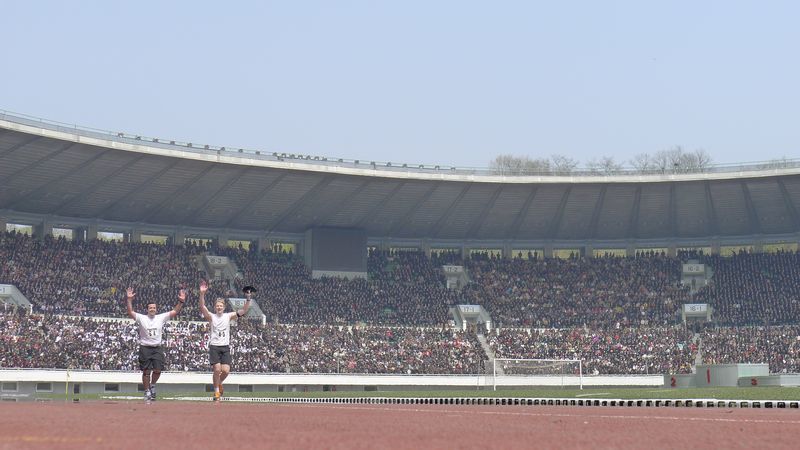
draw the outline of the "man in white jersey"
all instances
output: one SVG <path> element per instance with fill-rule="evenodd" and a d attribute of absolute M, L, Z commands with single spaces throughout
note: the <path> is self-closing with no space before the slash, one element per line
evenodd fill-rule
<path fill-rule="evenodd" d="M 200 285 L 199 298 L 199 305 L 202 315 L 209 323 L 209 360 L 213 370 L 214 401 L 218 401 L 224 393 L 223 383 L 230 372 L 232 360 L 230 350 L 230 321 L 245 315 L 249 310 L 252 297 L 252 291 L 246 291 L 246 301 L 242 309 L 225 314 L 225 301 L 222 297 L 216 299 L 214 305 L 214 314 L 210 313 L 205 304 L 205 294 L 208 289 L 207 283 L 203 280 Z"/>
<path fill-rule="evenodd" d="M 142 372 L 142 378 L 146 401 L 155 400 L 156 396 L 155 385 L 165 365 L 165 359 L 162 341 L 163 327 L 167 321 L 177 316 L 186 300 L 186 290 L 180 289 L 178 297 L 178 302 L 171 311 L 156 315 L 157 307 L 155 302 L 147 302 L 147 315 L 133 312 L 132 301 L 136 294 L 131 286 L 127 290 L 127 314 L 137 323 L 139 338 L 139 365 Z"/>

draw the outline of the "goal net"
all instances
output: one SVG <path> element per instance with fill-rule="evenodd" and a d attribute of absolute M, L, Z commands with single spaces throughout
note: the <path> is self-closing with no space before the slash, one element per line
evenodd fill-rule
<path fill-rule="evenodd" d="M 578 387 L 583 390 L 582 360 L 532 359 L 507 359 L 497 358 L 486 364 L 487 372 L 487 380 L 495 391 L 498 386 L 521 387 L 545 386 L 568 387 Z"/>

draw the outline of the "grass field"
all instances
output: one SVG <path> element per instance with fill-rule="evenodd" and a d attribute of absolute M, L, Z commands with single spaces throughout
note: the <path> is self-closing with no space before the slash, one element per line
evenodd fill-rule
<path fill-rule="evenodd" d="M 694 388 L 676 389 L 654 388 L 608 388 L 574 389 L 558 389 L 546 388 L 538 389 L 490 391 L 478 390 L 457 391 L 453 390 L 441 391 L 398 391 L 286 392 L 226 392 L 228 397 L 281 398 L 345 398 L 368 397 L 415 398 L 433 398 L 490 397 L 519 398 L 573 398 L 596 399 L 709 399 L 732 400 L 777 400 L 800 401 L 800 388 L 788 387 L 757 387 L 751 388 L 721 387 L 719 388 Z M 87 394 L 71 395 L 67 398 L 64 394 L 40 394 L 36 397 L 57 400 L 73 399 L 88 400 L 112 399 L 117 397 L 121 399 L 141 394 Z M 184 397 L 210 397 L 209 393 L 202 392 L 192 393 L 174 393 L 159 391 L 159 399 L 177 396 Z"/>

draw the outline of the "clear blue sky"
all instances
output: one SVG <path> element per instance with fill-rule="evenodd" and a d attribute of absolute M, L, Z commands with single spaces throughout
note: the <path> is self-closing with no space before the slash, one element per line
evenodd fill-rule
<path fill-rule="evenodd" d="M 0 72 L 0 109 L 91 127 L 208 144 L 368 160 L 484 167 L 498 154 L 526 155 L 535 158 L 561 153 L 583 163 L 606 154 L 623 163 L 639 153 L 653 153 L 676 145 L 707 150 L 718 164 L 800 156 L 800 2 L 790 1 L 415 1 L 139 1 L 131 2 L 6 0 L 0 13 L 3 48 Z"/>

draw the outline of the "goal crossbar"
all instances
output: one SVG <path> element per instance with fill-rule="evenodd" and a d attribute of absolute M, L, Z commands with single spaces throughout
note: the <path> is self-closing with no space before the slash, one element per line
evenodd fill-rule
<path fill-rule="evenodd" d="M 548 386 L 577 386 L 583 390 L 582 361 L 577 359 L 531 359 L 509 358 L 496 358 L 492 360 L 491 373 L 493 391 L 497 389 L 497 380 L 501 377 L 517 377 L 522 384 Z"/>

